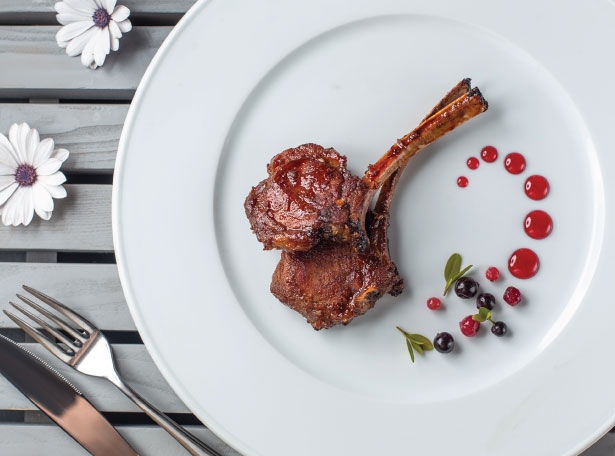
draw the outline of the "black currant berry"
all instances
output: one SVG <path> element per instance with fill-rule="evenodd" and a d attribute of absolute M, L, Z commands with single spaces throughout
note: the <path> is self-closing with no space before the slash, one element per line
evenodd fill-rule
<path fill-rule="evenodd" d="M 460 277 L 455 284 L 455 293 L 460 297 L 464 299 L 469 299 L 473 297 L 477 294 L 478 288 L 478 283 L 474 280 L 468 277 Z"/>
<path fill-rule="evenodd" d="M 495 298 L 492 294 L 488 293 L 482 293 L 477 296 L 476 304 L 477 308 L 485 307 L 489 310 L 492 310 L 495 304 Z"/>
<path fill-rule="evenodd" d="M 443 332 L 437 334 L 433 341 L 434 348 L 441 353 L 448 353 L 452 351 L 454 347 L 454 340 L 452 335 L 447 332 Z"/>
<path fill-rule="evenodd" d="M 499 337 L 501 337 L 505 335 L 507 331 L 507 326 L 504 322 L 500 321 L 498 321 L 493 324 L 491 328 L 491 332 L 495 335 Z"/>

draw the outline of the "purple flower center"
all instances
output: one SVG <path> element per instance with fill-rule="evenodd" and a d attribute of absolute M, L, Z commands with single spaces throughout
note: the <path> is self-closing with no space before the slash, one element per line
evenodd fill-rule
<path fill-rule="evenodd" d="M 109 24 L 110 20 L 110 16 L 106 9 L 102 8 L 98 8 L 94 13 L 92 17 L 93 20 L 95 25 L 101 28 L 105 27 Z"/>
<path fill-rule="evenodd" d="M 15 181 L 21 186 L 30 186 L 36 182 L 37 178 L 36 170 L 32 166 L 28 164 L 20 164 L 16 170 L 15 175 Z"/>

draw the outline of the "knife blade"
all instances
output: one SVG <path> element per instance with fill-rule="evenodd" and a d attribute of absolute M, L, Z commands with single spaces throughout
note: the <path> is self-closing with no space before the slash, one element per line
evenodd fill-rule
<path fill-rule="evenodd" d="M 137 456 L 137 454 L 117 431 L 69 381 L 47 363 L 16 342 L 0 334 L 0 373 L 5 377 L 24 395 L 89 452 L 96 456 Z"/>

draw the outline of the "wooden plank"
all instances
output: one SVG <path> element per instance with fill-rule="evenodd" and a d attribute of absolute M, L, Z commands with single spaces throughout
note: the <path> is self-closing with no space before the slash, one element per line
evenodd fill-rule
<path fill-rule="evenodd" d="M 12 227 L 0 226 L 0 245 L 3 250 L 33 250 L 37 249 L 77 251 L 113 251 L 113 245 L 111 227 L 111 185 L 67 185 L 68 198 L 60 200 L 55 200 L 55 207 L 52 217 L 49 221 L 43 221 L 36 216 L 31 224 L 27 227 Z"/>
<path fill-rule="evenodd" d="M 45 449 L 44 453 L 53 455 L 60 454 L 64 456 L 88 456 L 87 452 L 56 426 L 51 425 L 8 424 L 10 425 L 0 425 L 0 439 L 2 447 L 2 454 L 14 456 L 29 456 L 41 454 L 41 448 Z M 178 444 L 163 429 L 152 426 L 116 426 L 118 430 L 135 449 L 140 455 L 186 456 L 186 451 Z M 206 428 L 198 426 L 187 426 L 188 430 L 210 445 L 224 456 L 241 456 L 237 452 L 230 448 Z"/>
<path fill-rule="evenodd" d="M 55 1 L 49 0 L 3 0 L 0 4 L 0 24 L 56 24 L 54 5 Z M 153 1 L 133 0 L 122 0 L 117 3 L 127 6 L 131 11 L 131 20 L 139 22 L 143 20 L 156 21 L 177 21 L 197 0 L 157 0 Z"/>
<path fill-rule="evenodd" d="M 0 426 L 0 440 L 7 453 L 13 456 L 31 456 L 39 453 L 41 448 L 45 448 L 47 453 L 68 456 L 84 456 L 88 454 L 57 427 L 52 425 L 35 425 L 11 424 Z M 186 454 L 163 430 L 152 426 L 117 426 L 118 431 L 128 440 L 140 454 L 174 456 L 182 456 Z M 210 444 L 224 456 L 239 456 L 241 455 L 226 445 L 210 431 L 202 427 L 188 426 L 188 430 L 204 441 Z M 615 438 L 612 434 L 608 434 L 580 456 L 612 456 L 615 452 Z"/>
<path fill-rule="evenodd" d="M 148 354 L 144 345 L 114 345 L 114 351 L 119 371 L 130 385 L 161 410 L 168 413 L 190 413 L 189 409 L 184 405 L 167 384 Z M 48 362 L 68 379 L 100 410 L 104 411 L 127 412 L 139 412 L 140 410 L 115 387 L 106 380 L 87 376 L 77 372 L 62 363 L 37 343 L 24 343 L 22 345 Z M 38 410 L 19 391 L 4 378 L 0 375 L 0 410 Z"/>
<path fill-rule="evenodd" d="M 41 290 L 66 304 L 96 324 L 102 330 L 135 330 L 134 323 L 127 308 L 117 272 L 117 267 L 113 264 L 61 264 L 39 263 L 0 263 L 0 289 L 2 293 L 0 297 L 0 308 L 4 308 L 4 304 L 10 299 L 14 298 L 15 293 L 22 293 L 21 284 L 27 284 Z M 0 328 L 15 327 L 13 323 L 0 311 Z"/>
<path fill-rule="evenodd" d="M 113 173 L 118 143 L 129 105 L 121 104 L 39 104 L 6 103 L 0 106 L 0 133 L 7 135 L 10 125 L 14 123 L 26 122 L 38 130 L 42 138 L 53 137 L 57 147 L 62 147 L 70 150 L 70 157 L 63 166 L 63 170 L 72 171 L 102 172 Z"/>
<path fill-rule="evenodd" d="M 144 72 L 155 53 L 172 28 L 165 26 L 148 26 L 136 27 L 121 39 L 120 50 L 109 56 L 104 66 L 93 71 L 82 66 L 79 58 L 69 58 L 64 50 L 58 47 L 55 38 L 59 26 L 0 26 L 0 65 L 4 70 L 0 72 L 0 97 L 15 98 L 115 99 L 130 100 Z"/>

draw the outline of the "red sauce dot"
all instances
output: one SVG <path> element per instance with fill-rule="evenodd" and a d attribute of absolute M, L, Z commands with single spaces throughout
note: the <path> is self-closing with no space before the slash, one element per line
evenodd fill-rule
<path fill-rule="evenodd" d="M 497 158 L 498 157 L 498 153 L 496 148 L 492 146 L 485 146 L 481 151 L 481 158 L 486 162 L 490 163 L 494 162 Z"/>
<path fill-rule="evenodd" d="M 526 165 L 525 158 L 519 153 L 514 152 L 509 154 L 505 157 L 504 164 L 505 168 L 509 173 L 514 174 L 519 174 L 524 171 Z"/>
<path fill-rule="evenodd" d="M 510 257 L 508 264 L 508 269 L 513 276 L 520 279 L 529 279 L 535 275 L 539 268 L 539 260 L 535 252 L 526 248 L 516 250 Z"/>
<path fill-rule="evenodd" d="M 544 239 L 552 232 L 552 218 L 545 212 L 540 210 L 536 210 L 529 213 L 526 217 L 524 223 L 524 230 L 528 236 L 534 239 Z"/>
<path fill-rule="evenodd" d="M 460 176 L 457 180 L 457 185 L 462 188 L 466 187 L 468 184 L 468 179 L 464 176 Z"/>
<path fill-rule="evenodd" d="M 469 157 L 466 163 L 469 169 L 474 170 L 478 168 L 480 163 L 478 159 L 475 157 Z"/>
<path fill-rule="evenodd" d="M 537 175 L 532 175 L 526 180 L 525 185 L 525 192 L 528 197 L 533 200 L 541 200 L 546 197 L 549 192 L 549 184 L 547 180 L 543 176 Z"/>

